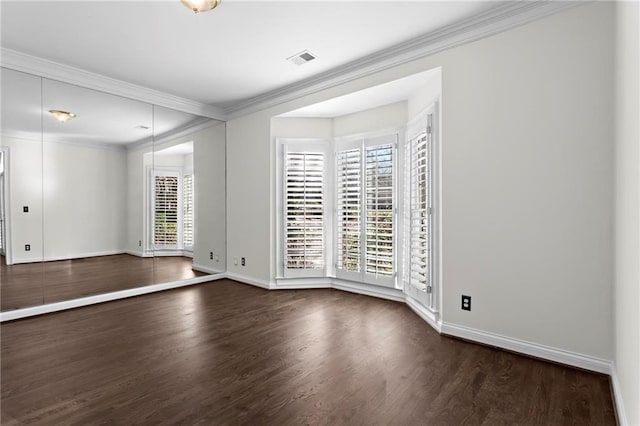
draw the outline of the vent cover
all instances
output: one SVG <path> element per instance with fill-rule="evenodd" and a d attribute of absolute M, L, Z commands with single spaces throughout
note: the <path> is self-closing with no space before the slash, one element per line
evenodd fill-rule
<path fill-rule="evenodd" d="M 306 50 L 304 50 L 286 59 L 289 61 L 297 65 L 302 65 L 313 60 L 317 58 L 317 57 Z"/>

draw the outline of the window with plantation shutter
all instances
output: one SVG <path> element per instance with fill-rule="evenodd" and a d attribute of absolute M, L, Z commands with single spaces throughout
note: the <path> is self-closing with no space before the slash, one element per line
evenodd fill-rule
<path fill-rule="evenodd" d="M 179 176 L 154 175 L 154 226 L 153 235 L 154 245 L 159 248 L 174 248 L 178 246 L 179 224 L 179 205 L 179 189 L 178 191 Z"/>
<path fill-rule="evenodd" d="M 360 272 L 361 252 L 361 215 L 362 211 L 361 194 L 361 173 L 362 157 L 360 148 L 338 151 L 337 156 L 337 268 L 345 271 Z"/>
<path fill-rule="evenodd" d="M 409 284 L 422 291 L 426 291 L 430 284 L 430 209 L 429 166 L 430 162 L 428 144 L 427 133 L 423 132 L 410 141 L 409 145 L 410 153 L 410 184 L 410 194 L 408 200 L 410 204 L 408 210 L 410 215 L 409 220 L 409 230 L 410 234 L 409 243 Z"/>
<path fill-rule="evenodd" d="M 394 258 L 393 225 L 394 208 L 393 197 L 393 144 L 388 144 L 367 147 L 365 156 L 366 170 L 366 272 L 386 276 L 393 276 L 393 262 Z"/>
<path fill-rule="evenodd" d="M 369 138 L 348 139 L 338 142 L 338 149 L 336 155 L 336 241 L 336 276 L 340 278 L 393 287 L 395 283 L 395 252 L 394 248 L 395 206 L 394 199 L 395 177 L 394 158 L 398 133 L 393 133 Z"/>
<path fill-rule="evenodd" d="M 303 271 L 309 271 L 317 276 L 324 274 L 325 262 L 325 237 L 324 232 L 325 218 L 324 211 L 325 207 L 324 192 L 324 154 L 320 152 L 286 151 L 284 162 L 284 253 L 285 275 L 289 271 L 296 271 L 298 275 L 304 275 Z"/>
<path fill-rule="evenodd" d="M 194 243 L 194 198 L 193 175 L 185 175 L 183 179 L 183 243 L 184 247 L 192 247 Z"/>
<path fill-rule="evenodd" d="M 410 130 L 405 148 L 404 245 L 404 259 L 405 264 L 403 274 L 404 291 L 410 296 L 428 307 L 433 306 L 434 273 L 433 268 L 434 263 L 433 256 L 434 223 L 433 210 L 434 199 L 433 192 L 434 185 L 433 156 L 433 112 L 422 117 Z"/>

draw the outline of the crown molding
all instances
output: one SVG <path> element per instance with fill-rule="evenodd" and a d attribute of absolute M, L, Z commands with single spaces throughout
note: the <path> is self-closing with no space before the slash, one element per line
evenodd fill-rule
<path fill-rule="evenodd" d="M 224 110 L 215 106 L 201 103 L 112 78 L 77 68 L 2 47 L 0 53 L 0 66 L 10 69 L 88 88 L 149 103 L 160 106 L 214 119 L 224 121 L 226 117 Z"/>
<path fill-rule="evenodd" d="M 485 12 L 359 59 L 304 80 L 238 102 L 226 108 L 206 104 L 151 89 L 98 74 L 5 48 L 1 48 L 0 65 L 7 68 L 133 99 L 222 121 L 245 115 L 290 101 L 422 58 L 490 36 L 585 3 L 585 1 L 533 0 L 503 3 Z"/>
<path fill-rule="evenodd" d="M 369 75 L 431 55 L 441 51 L 472 42 L 510 29 L 576 6 L 585 2 L 575 1 L 556 1 L 537 0 L 529 1 L 507 2 L 488 11 L 450 25 L 351 62 L 345 65 L 272 91 L 238 102 L 225 109 L 228 120 L 271 107 L 345 83 Z"/>

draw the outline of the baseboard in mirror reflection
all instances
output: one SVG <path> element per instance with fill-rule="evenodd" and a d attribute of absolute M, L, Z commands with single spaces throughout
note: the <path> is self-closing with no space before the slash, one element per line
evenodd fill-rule
<path fill-rule="evenodd" d="M 157 292 L 177 288 L 218 280 L 226 277 L 225 273 L 196 277 L 184 280 L 152 285 L 130 289 L 112 292 L 74 299 L 66 301 L 47 304 L 12 310 L 0 313 L 0 322 L 8 321 L 61 311 L 116 300 Z"/>

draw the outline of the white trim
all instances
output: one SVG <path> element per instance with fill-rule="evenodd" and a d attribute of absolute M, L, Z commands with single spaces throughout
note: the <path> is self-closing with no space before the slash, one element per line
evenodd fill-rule
<path fill-rule="evenodd" d="M 629 425 L 626 415 L 622 393 L 618 379 L 616 367 L 614 361 L 611 364 L 610 377 L 611 375 L 611 385 L 616 412 L 618 421 L 620 426 L 625 426 Z"/>
<path fill-rule="evenodd" d="M 149 257 L 153 257 L 153 253 L 150 252 L 146 253 L 142 251 L 134 250 L 125 250 L 124 253 L 135 256 L 140 257 L 148 258 Z"/>
<path fill-rule="evenodd" d="M 232 119 L 274 106 L 339 85 L 446 50 L 472 42 L 556 13 L 577 6 L 581 2 L 557 1 L 530 1 L 526 2 L 507 2 L 488 11 L 391 47 L 325 72 L 284 87 L 236 103 L 225 110 L 228 119 Z"/>
<path fill-rule="evenodd" d="M 4 251 L 5 261 L 6 265 L 11 265 L 15 263 L 13 248 L 13 241 L 11 225 L 12 224 L 11 217 L 11 206 L 10 163 L 10 148 L 5 146 L 0 146 L 4 160 L 4 171 L 3 173 L 4 177 L 3 181 L 4 187 L 4 198 L 3 202 L 5 211 L 4 214 L 5 225 L 4 232 L 5 244 Z"/>
<path fill-rule="evenodd" d="M 107 251 L 93 252 L 77 254 L 67 254 L 60 256 L 45 256 L 43 261 L 48 262 L 65 260 L 82 259 L 86 258 L 106 256 L 122 254 L 126 254 L 125 250 L 109 250 Z"/>
<path fill-rule="evenodd" d="M 217 270 L 200 264 L 192 263 L 192 270 L 212 274 L 222 274 L 225 272 L 222 270 Z"/>
<path fill-rule="evenodd" d="M 234 273 L 226 272 L 226 278 L 237 281 L 242 283 L 256 286 L 265 289 L 269 290 L 276 287 L 273 284 L 267 281 L 252 278 Z"/>
<path fill-rule="evenodd" d="M 439 333 L 443 332 L 441 331 L 442 324 L 439 320 L 437 312 L 432 311 L 420 303 L 416 301 L 410 296 L 406 295 L 405 299 L 405 303 L 421 318 L 426 322 Z"/>
<path fill-rule="evenodd" d="M 155 249 L 152 256 L 155 257 L 171 257 L 175 256 L 193 258 L 193 252 L 185 250 L 174 250 L 170 249 L 170 250 Z"/>
<path fill-rule="evenodd" d="M 404 294 L 398 289 L 368 284 L 357 282 L 353 282 L 345 280 L 335 279 L 332 283 L 332 288 L 339 290 L 385 299 L 400 302 L 404 302 L 405 300 Z"/>
<path fill-rule="evenodd" d="M 584 369 L 606 374 L 610 374 L 611 370 L 611 361 L 556 348 L 501 335 L 464 326 L 443 322 L 441 328 L 441 333 L 447 335 L 458 337 L 517 352 L 567 365 L 578 367 Z"/>
<path fill-rule="evenodd" d="M 2 47 L 0 53 L 1 65 L 6 68 L 80 86 L 161 106 L 223 121 L 226 119 L 226 115 L 221 108 L 155 90 L 70 66 Z"/>
<path fill-rule="evenodd" d="M 116 300 L 182 287 L 221 279 L 226 277 L 223 273 L 219 275 L 210 275 L 171 282 L 151 285 L 85 297 L 70 300 L 8 311 L 0 312 L 0 322 L 9 321 L 38 315 L 45 314 Z"/>
<path fill-rule="evenodd" d="M 73 67 L 5 48 L 0 51 L 1 65 L 7 68 L 125 97 L 222 121 L 245 115 L 336 86 L 449 49 L 491 36 L 579 5 L 581 2 L 555 1 L 531 1 L 529 2 L 506 2 L 485 12 L 380 51 L 306 79 L 238 102 L 225 109 L 212 105 L 205 104 Z"/>

